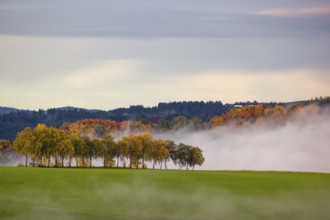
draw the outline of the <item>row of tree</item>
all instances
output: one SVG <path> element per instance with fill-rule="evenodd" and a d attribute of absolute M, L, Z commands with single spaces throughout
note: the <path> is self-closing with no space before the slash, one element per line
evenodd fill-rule
<path fill-rule="evenodd" d="M 170 140 L 154 139 L 150 133 L 130 134 L 121 138 L 117 141 L 108 133 L 104 133 L 101 137 L 95 138 L 83 133 L 75 133 L 71 134 L 63 130 L 55 128 L 49 127 L 43 124 L 38 124 L 34 129 L 27 127 L 19 133 L 14 141 L 13 146 L 17 153 L 25 156 L 25 166 L 28 166 L 28 161 L 32 160 L 32 166 L 47 166 L 64 167 L 66 162 L 70 168 L 75 160 L 75 166 L 86 167 L 86 166 L 93 167 L 92 161 L 102 159 L 103 167 L 115 167 L 146 168 L 148 163 L 151 163 L 153 168 L 158 164 L 160 168 L 164 165 L 167 170 L 167 162 L 171 160 L 176 165 L 180 168 L 184 167 L 189 168 L 193 168 L 197 165 L 201 166 L 205 160 L 202 154 L 202 150 L 198 147 L 182 144 L 176 144 Z"/>

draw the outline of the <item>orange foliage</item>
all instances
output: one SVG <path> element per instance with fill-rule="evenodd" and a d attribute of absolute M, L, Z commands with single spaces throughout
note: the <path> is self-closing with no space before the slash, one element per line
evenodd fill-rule
<path fill-rule="evenodd" d="M 235 108 L 231 109 L 226 113 L 219 116 L 213 117 L 210 122 L 210 127 L 212 127 L 221 126 L 226 124 L 230 124 L 238 126 L 243 124 L 246 122 L 250 123 L 254 123 L 258 118 L 263 117 L 264 108 L 265 107 L 261 104 L 257 105 L 250 105 L 239 108 Z"/>
<path fill-rule="evenodd" d="M 72 123 L 66 123 L 66 124 L 62 126 L 62 129 L 72 134 L 76 134 L 93 132 L 93 130 L 98 129 L 102 130 L 103 133 L 107 133 L 111 132 L 116 131 L 120 128 L 120 124 L 117 122 L 112 120 L 92 119 L 84 119 L 86 120 L 82 120 Z"/>
<path fill-rule="evenodd" d="M 127 132 L 129 133 L 148 132 L 152 130 L 152 127 L 139 121 L 129 121 L 117 122 L 112 120 L 92 119 L 81 120 L 76 122 L 70 123 L 66 123 L 60 128 L 68 133 L 73 134 L 83 134 L 92 137 L 99 137 L 106 133 Z"/>
<path fill-rule="evenodd" d="M 277 105 L 271 108 L 266 108 L 261 104 L 257 105 L 250 105 L 239 108 L 232 108 L 226 113 L 219 116 L 216 116 L 211 119 L 209 125 L 211 128 L 219 126 L 227 125 L 231 125 L 238 126 L 245 124 L 256 124 L 261 125 L 266 123 L 270 125 L 276 125 L 280 124 L 285 123 L 289 116 L 295 113 L 301 109 L 307 107 L 301 104 L 293 106 L 289 108 L 285 107 L 281 105 Z"/>
<path fill-rule="evenodd" d="M 300 105 L 295 105 L 290 108 L 289 107 L 288 114 L 292 114 L 295 113 L 300 110 L 304 108 L 305 106 L 302 104 L 298 104 Z"/>

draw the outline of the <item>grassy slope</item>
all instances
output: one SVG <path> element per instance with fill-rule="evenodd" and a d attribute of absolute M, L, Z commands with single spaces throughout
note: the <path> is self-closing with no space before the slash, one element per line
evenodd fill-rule
<path fill-rule="evenodd" d="M 136 170 L 116 169 L 58 169 L 11 167 L 0 167 L 0 219 L 157 219 L 330 219 L 330 174 L 277 172 L 183 171 Z"/>

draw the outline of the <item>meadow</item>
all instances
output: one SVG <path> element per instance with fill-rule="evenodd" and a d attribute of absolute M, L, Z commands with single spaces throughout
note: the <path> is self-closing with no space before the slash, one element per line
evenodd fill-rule
<path fill-rule="evenodd" d="M 233 171 L 141 170 L 133 169 L 75 168 L 50 168 L 0 167 L 0 219 L 245 219 L 330 219 L 330 174 L 324 173 Z"/>

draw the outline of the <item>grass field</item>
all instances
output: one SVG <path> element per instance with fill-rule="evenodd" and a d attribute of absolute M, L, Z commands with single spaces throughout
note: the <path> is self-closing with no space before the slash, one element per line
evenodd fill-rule
<path fill-rule="evenodd" d="M 330 174 L 312 173 L 237 171 L 184 171 L 109 169 L 96 168 L 92 169 L 70 169 L 40 168 L 8 167 L 0 167 L 0 219 L 158 219 L 291 219 L 330 219 Z"/>

